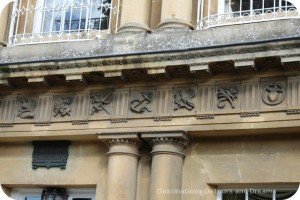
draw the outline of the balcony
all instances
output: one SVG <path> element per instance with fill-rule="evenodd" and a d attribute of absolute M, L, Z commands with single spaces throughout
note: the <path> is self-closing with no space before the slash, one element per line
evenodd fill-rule
<path fill-rule="evenodd" d="M 200 18 L 198 25 L 198 29 L 204 29 L 212 27 L 228 25 L 257 22 L 275 20 L 291 18 L 299 18 L 300 14 L 298 11 L 300 8 L 297 9 L 299 2 L 295 1 L 295 5 L 290 2 L 294 2 L 294 0 L 234 0 L 201 0 L 199 7 L 198 15 Z"/>
<path fill-rule="evenodd" d="M 10 29 L 9 34 L 9 46 L 28 44 L 42 43 L 57 42 L 79 40 L 89 40 L 99 38 L 104 34 L 108 34 L 112 31 L 111 22 L 117 20 L 118 7 L 116 3 L 114 7 L 111 0 L 20 0 L 14 2 L 12 11 L 11 24 L 13 24 Z"/>

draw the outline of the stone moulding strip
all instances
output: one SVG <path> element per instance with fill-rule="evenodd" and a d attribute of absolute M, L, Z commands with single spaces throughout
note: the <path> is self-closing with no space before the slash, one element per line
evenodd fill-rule
<path fill-rule="evenodd" d="M 288 109 L 287 112 L 288 115 L 291 115 L 300 114 L 300 109 Z"/>
<path fill-rule="evenodd" d="M 14 127 L 14 124 L 0 124 L 0 128 L 10 128 Z"/>

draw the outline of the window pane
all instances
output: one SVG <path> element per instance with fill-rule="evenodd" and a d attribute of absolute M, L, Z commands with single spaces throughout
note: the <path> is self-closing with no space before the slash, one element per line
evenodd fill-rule
<path fill-rule="evenodd" d="M 248 192 L 249 196 L 249 200 L 272 200 L 273 198 L 273 189 L 249 189 Z"/>
<path fill-rule="evenodd" d="M 245 194 L 232 193 L 230 194 L 223 194 L 222 196 L 222 200 L 245 200 Z"/>
<path fill-rule="evenodd" d="M 293 196 L 296 192 L 297 191 L 282 191 L 278 190 L 277 192 L 276 190 L 276 200 L 284 200 L 289 198 Z"/>
<path fill-rule="evenodd" d="M 41 200 L 41 198 L 39 197 L 25 197 L 25 200 Z"/>
<path fill-rule="evenodd" d="M 92 200 L 92 198 L 72 198 L 72 200 Z"/>

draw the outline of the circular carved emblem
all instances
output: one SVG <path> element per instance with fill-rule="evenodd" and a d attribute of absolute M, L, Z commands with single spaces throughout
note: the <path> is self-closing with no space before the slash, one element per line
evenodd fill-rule
<path fill-rule="evenodd" d="M 279 85 L 275 83 L 270 83 L 272 84 L 268 84 L 263 90 L 262 97 L 263 102 L 268 105 L 272 105 L 271 106 L 280 104 L 284 99 L 286 94 L 286 92 L 284 88 L 283 88 Z"/>

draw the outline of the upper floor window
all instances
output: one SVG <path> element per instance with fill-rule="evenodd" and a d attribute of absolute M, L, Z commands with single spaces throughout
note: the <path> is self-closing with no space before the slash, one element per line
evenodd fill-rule
<path fill-rule="evenodd" d="M 108 33 L 110 32 L 111 28 L 112 15 L 116 15 L 118 12 L 118 6 L 113 4 L 112 0 L 17 0 L 14 5 L 12 19 L 12 25 L 10 31 L 10 45 L 49 42 L 62 41 L 79 40 L 99 38 L 101 34 Z"/>
<path fill-rule="evenodd" d="M 293 196 L 297 191 L 298 187 L 297 185 L 281 185 L 283 186 L 277 185 L 278 186 L 273 185 L 275 186 L 262 186 L 238 187 L 234 188 L 222 187 L 218 188 L 217 195 L 217 200 L 286 200 Z"/>
<path fill-rule="evenodd" d="M 288 18 L 293 18 L 300 17 L 300 15 L 296 7 L 291 3 L 287 0 L 215 0 L 200 0 L 199 12 L 200 18 L 198 28 L 207 28 L 217 26 L 235 24 L 255 22 L 261 21 L 274 20 Z"/>

